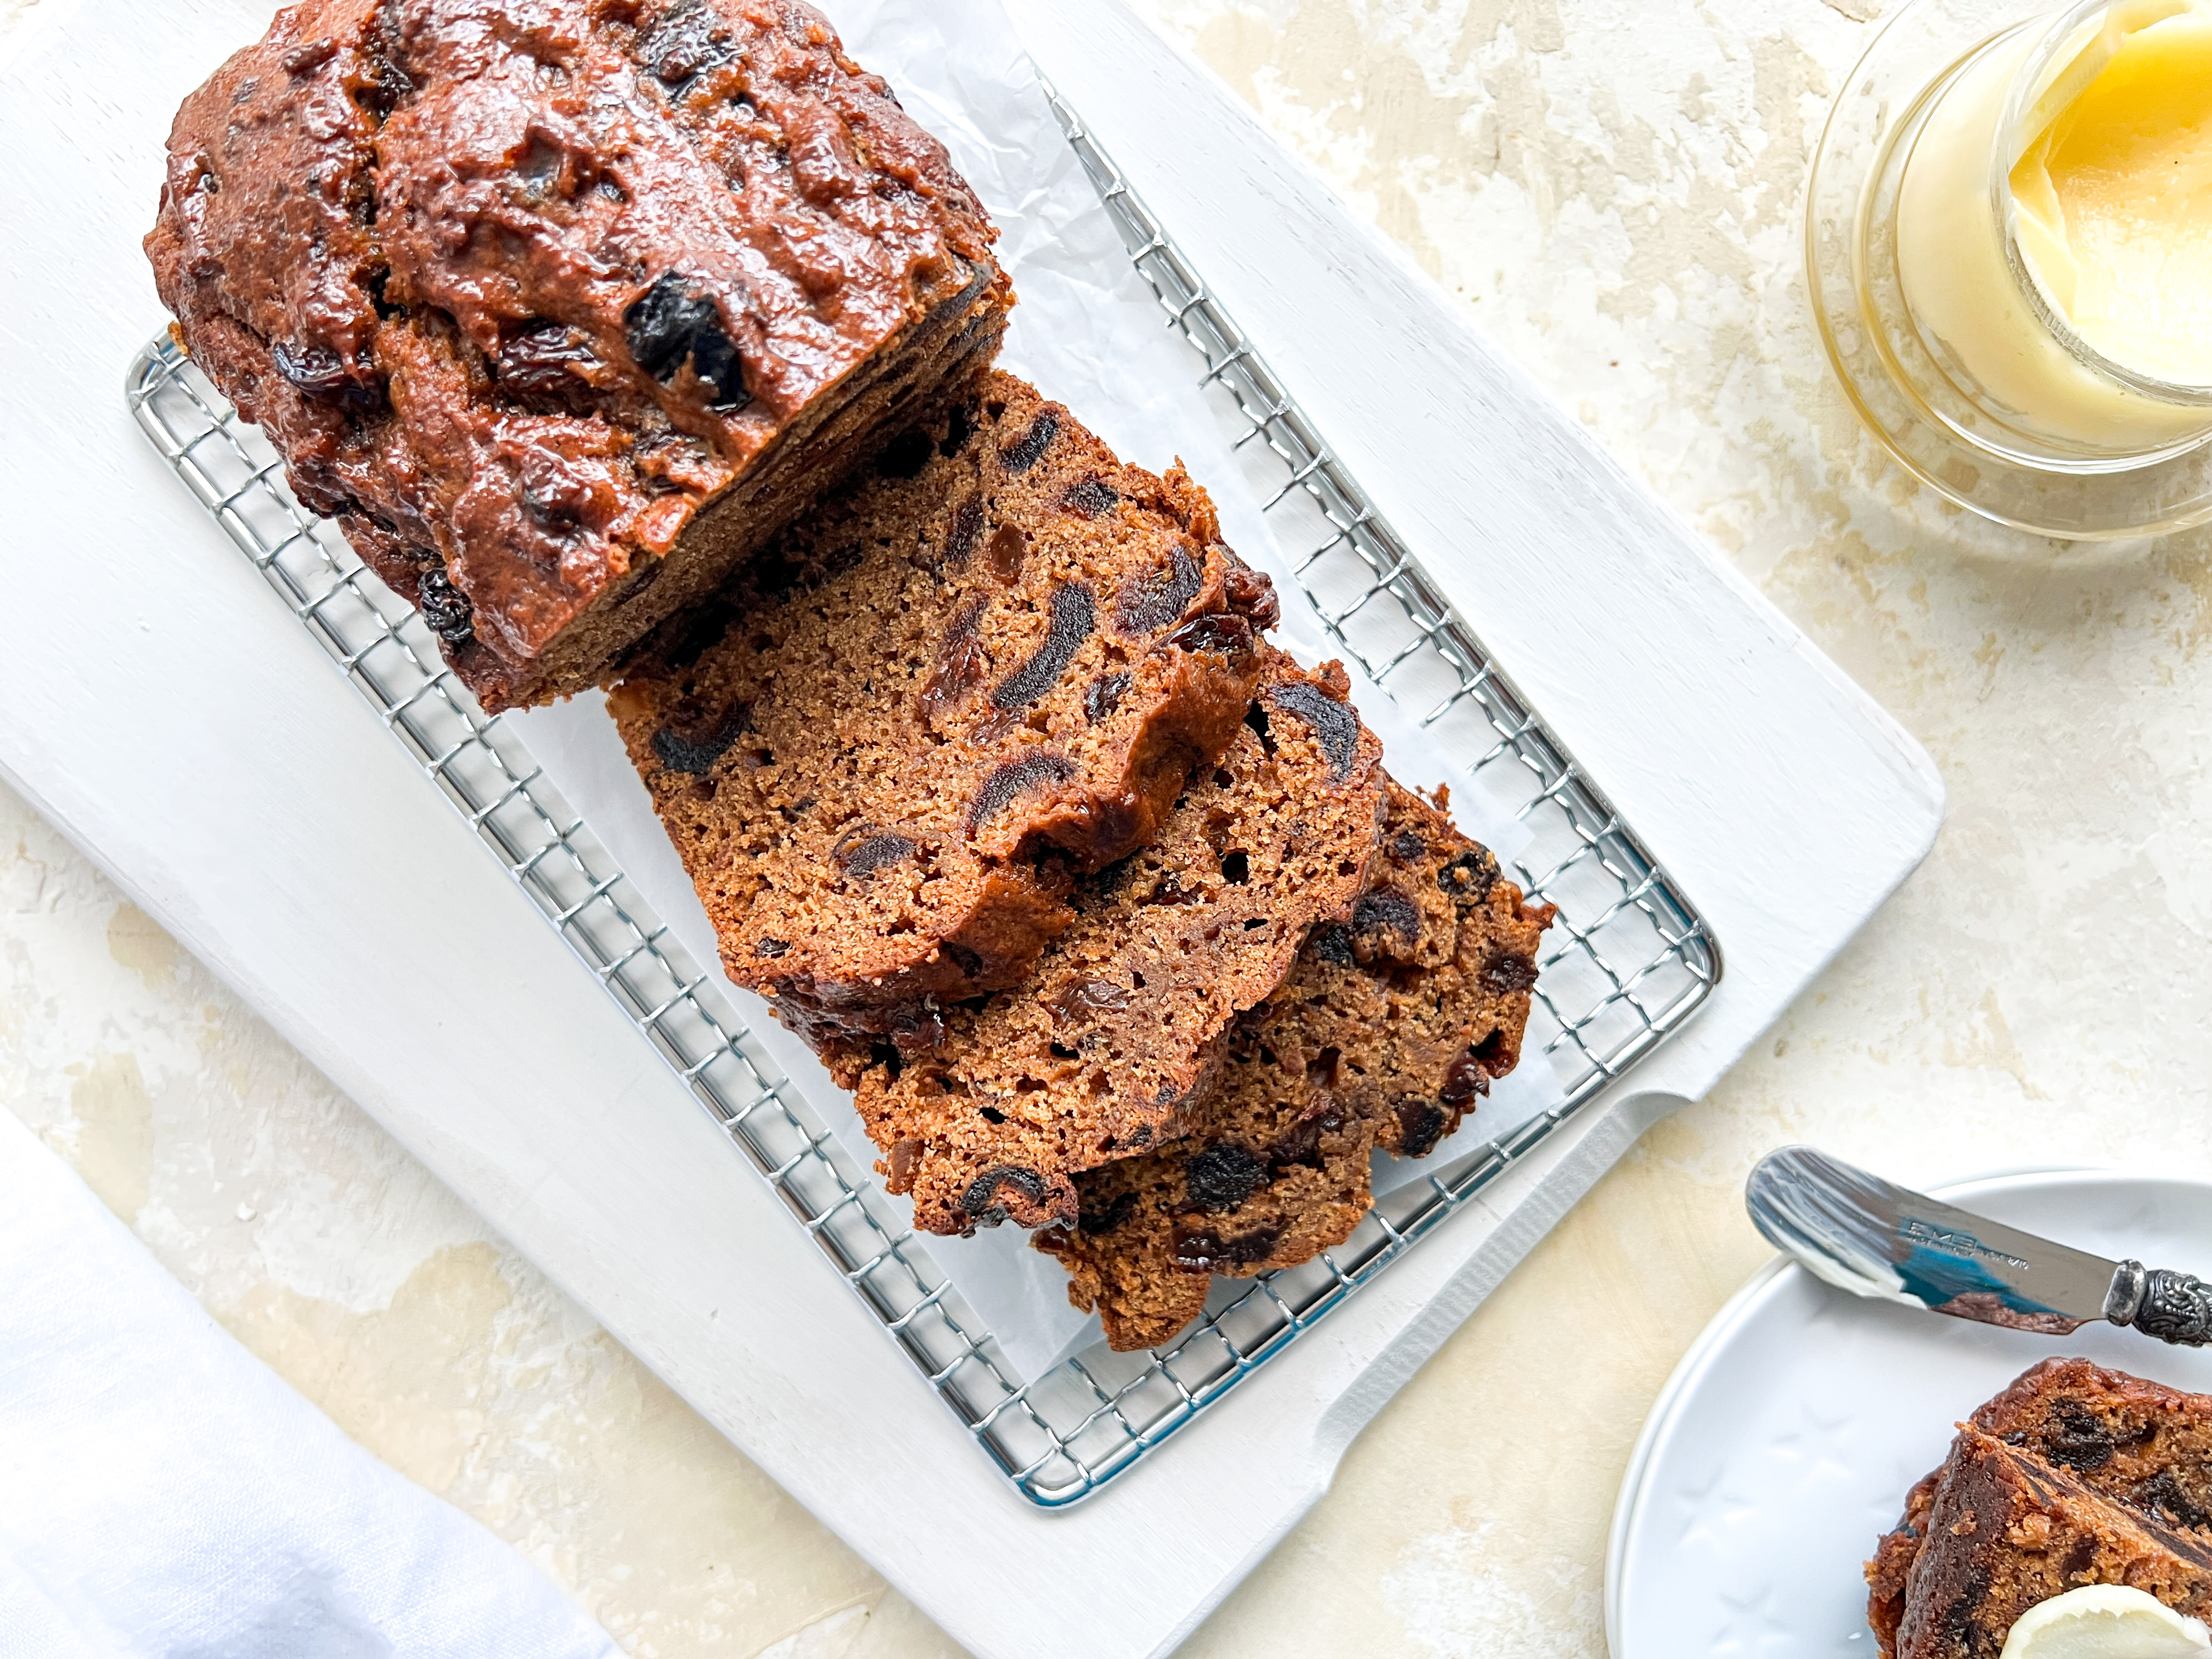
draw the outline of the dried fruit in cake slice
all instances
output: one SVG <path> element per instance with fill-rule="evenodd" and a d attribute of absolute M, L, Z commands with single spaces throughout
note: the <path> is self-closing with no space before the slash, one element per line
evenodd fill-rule
<path fill-rule="evenodd" d="M 1315 929 L 1297 976 L 1266 1010 L 1273 1050 L 1332 1079 L 1332 1091 L 1376 1125 L 1377 1146 L 1394 1155 L 1417 1158 L 1432 1151 L 1519 1062 L 1543 936 L 1558 914 L 1552 904 L 1528 904 L 1519 886 L 1503 878 L 1495 855 L 1455 829 L 1443 810 L 1393 783 L 1382 852 L 1372 883 L 1345 915 Z"/>
<path fill-rule="evenodd" d="M 783 535 L 708 612 L 678 619 L 611 701 L 629 750 L 717 929 L 728 974 L 771 999 L 781 1018 L 814 1043 L 888 1034 L 924 1047 L 938 1034 L 938 1006 L 1018 983 L 1073 915 L 1066 895 L 1073 881 L 1149 842 L 1196 767 L 1210 766 L 1239 730 L 1261 669 L 1256 635 L 1277 617 L 1273 590 L 1223 544 L 1208 498 L 1177 470 L 1164 479 L 1120 461 L 1061 408 L 1010 376 L 993 374 L 980 402 L 891 445 L 872 472 Z"/>
<path fill-rule="evenodd" d="M 1370 1170 L 1376 1126 L 1336 1099 L 1321 1079 L 1268 1061 L 1246 1033 L 1238 1034 L 1212 1093 L 1194 1110 L 1190 1133 L 1158 1150 L 1102 1165 L 1077 1177 L 1079 1212 L 1075 1227 L 1040 1231 L 1032 1245 L 1060 1260 L 1070 1275 L 1069 1300 L 1079 1309 L 1099 1313 L 1109 1346 L 1120 1352 L 1163 1346 L 1203 1312 L 1214 1273 L 1243 1277 L 1304 1262 L 1347 1238 L 1370 1206 Z"/>
<path fill-rule="evenodd" d="M 965 395 L 997 352 L 1013 296 L 992 252 L 997 231 L 942 148 L 800 0 L 541 0 L 514 9 L 437 0 L 305 0 L 185 99 L 171 131 L 158 220 L 144 246 L 195 362 L 277 448 L 300 501 L 337 520 L 376 574 L 420 607 L 456 671 L 489 708 L 544 702 L 604 683 L 651 629 L 717 586 L 741 560 L 896 434 Z"/>
<path fill-rule="evenodd" d="M 1393 782 L 1372 883 L 1345 915 L 1316 926 L 1280 988 L 1239 1024 L 1216 1089 L 1194 1109 L 1184 1139 L 1079 1175 L 1077 1226 L 1040 1234 L 1033 1243 L 1068 1267 L 1072 1303 L 1099 1311 L 1110 1346 L 1123 1351 L 1161 1346 L 1203 1311 L 1212 1274 L 1247 1277 L 1302 1263 L 1347 1238 L 1370 1207 L 1370 1148 L 1415 1158 L 1430 1152 L 1517 1062 L 1530 1007 L 1537 951 L 1554 908 L 1528 905 L 1487 850 L 1459 833 L 1439 809 Z"/>
<path fill-rule="evenodd" d="M 1181 1133 L 1181 1115 L 1212 1077 L 1232 1022 L 1279 985 L 1313 922 L 1346 906 L 1364 886 L 1383 806 L 1379 744 L 1347 704 L 1341 668 L 1310 672 L 1267 647 L 1265 672 L 1244 723 L 1218 764 L 1196 775 L 1152 844 L 1071 892 L 1075 919 L 1019 987 L 945 1011 L 940 1043 L 908 1055 L 885 1042 L 832 1060 L 885 1160 L 890 1190 L 912 1194 L 919 1228 L 955 1234 L 1008 1218 L 1030 1228 L 1076 1220 L 1075 1174 Z"/>
<path fill-rule="evenodd" d="M 2074 1477 L 2092 1489 L 2168 1527 L 2212 1534 L 2212 1396 L 2191 1394 L 2077 1358 L 2054 1358 L 2034 1366 L 1972 1415 L 1971 1426 Z M 1881 1543 L 1867 1570 L 1870 1588 L 1869 1618 L 1885 1655 L 1895 1654 L 1913 1567 L 1928 1535 L 1929 1514 L 1952 1465 L 1946 1463 L 1917 1483 L 1908 1496 L 1903 1521 Z"/>
<path fill-rule="evenodd" d="M 1893 1659 L 1998 1659 L 2013 1625 L 2032 1607 L 2085 1584 L 2126 1585 L 2144 1591 L 2168 1607 L 2196 1618 L 2212 1611 L 2212 1536 L 2173 1526 L 2090 1486 L 2081 1474 L 1971 1425 L 1961 1431 L 1929 1498 L 1922 1543 L 1909 1567 L 1899 1622 L 1881 1650 Z"/>

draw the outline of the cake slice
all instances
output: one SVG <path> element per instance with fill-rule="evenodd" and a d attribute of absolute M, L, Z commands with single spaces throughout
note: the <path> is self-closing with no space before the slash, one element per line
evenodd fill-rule
<path fill-rule="evenodd" d="M 1075 1174 L 1180 1134 L 1182 1115 L 1211 1079 L 1235 1017 L 1264 1000 L 1282 981 L 1315 920 L 1334 914 L 1363 890 L 1383 806 L 1379 744 L 1344 700 L 1349 686 L 1338 665 L 1311 673 L 1266 647 L 1262 684 L 1226 754 L 1194 778 L 1151 845 L 1073 890 L 1073 920 L 1019 987 L 945 1010 L 938 1044 L 907 1054 L 886 1042 L 833 1057 L 832 1071 L 854 1094 L 894 1192 L 912 1194 L 918 1228 L 959 1234 L 1008 1218 L 1029 1228 L 1076 1221 Z"/>
<path fill-rule="evenodd" d="M 1203 1312 L 1214 1274 L 1248 1276 L 1305 1261 L 1347 1238 L 1370 1206 L 1370 1170 L 1377 1126 L 1334 1097 L 1324 1078 L 1307 1078 L 1290 1066 L 1269 1063 L 1249 1032 L 1238 1034 L 1212 1093 L 1194 1109 L 1189 1134 L 1153 1152 L 1111 1162 L 1076 1177 L 1079 1212 L 1075 1226 L 1049 1228 L 1033 1236 L 1034 1247 L 1058 1259 L 1069 1273 L 1069 1301 L 1079 1310 L 1099 1313 L 1109 1345 L 1118 1352 L 1159 1347 Z"/>
<path fill-rule="evenodd" d="M 603 682 L 653 626 L 717 586 L 744 556 L 895 434 L 957 400 L 996 353 L 1013 296 L 992 252 L 996 232 L 943 147 L 902 112 L 887 84 L 851 61 L 820 13 L 797 0 L 538 0 L 514 15 L 447 0 L 304 0 L 184 100 L 172 129 L 158 219 L 145 244 L 161 295 L 195 362 L 275 446 L 301 502 L 333 517 L 379 576 L 421 610 L 456 671 L 489 709 L 550 700 Z"/>
<path fill-rule="evenodd" d="M 1261 669 L 1255 633 L 1275 620 L 1273 590 L 1222 544 L 1211 503 L 1177 469 L 1164 479 L 1120 461 L 1066 411 L 1012 376 L 992 374 L 979 401 L 895 443 L 868 475 L 790 529 L 714 605 L 678 619 L 611 703 L 631 756 L 717 929 L 729 975 L 770 999 L 782 1020 L 817 1046 L 889 1034 L 912 1049 L 936 1040 L 942 1006 L 1019 983 L 1074 915 L 1067 895 L 1075 880 L 1150 842 L 1196 767 L 1210 766 L 1239 730 Z"/>
<path fill-rule="evenodd" d="M 2212 1534 L 2212 1396 L 2192 1395 L 2078 1358 L 2054 1358 L 2030 1369 L 2009 1388 L 1972 1413 L 1971 1425 L 2167 1527 Z M 1951 1465 L 1946 1463 L 1917 1483 L 1907 1497 L 1903 1521 L 1881 1543 L 1869 1568 L 1869 1620 L 1886 1655 L 1894 1653 L 1913 1566 L 1929 1534 L 1929 1515 Z"/>
<path fill-rule="evenodd" d="M 2171 1525 L 2091 1486 L 2079 1474 L 1970 1425 L 1962 1430 L 1929 1497 L 1920 1546 L 1909 1567 L 1899 1620 L 1881 1650 L 1894 1659 L 1998 1659 L 2013 1624 L 2031 1607 L 2084 1584 L 2133 1586 L 2185 1616 L 2201 1617 L 2212 1610 L 2212 1537 Z"/>
<path fill-rule="evenodd" d="M 1077 1226 L 1040 1233 L 1033 1243 L 1067 1267 L 1073 1304 L 1099 1312 L 1109 1345 L 1119 1352 L 1158 1346 L 1202 1312 L 1213 1274 L 1247 1277 L 1302 1263 L 1347 1238 L 1370 1206 L 1370 1149 L 1417 1158 L 1432 1150 L 1517 1062 L 1529 1012 L 1537 951 L 1554 908 L 1528 905 L 1486 849 L 1457 832 L 1443 812 L 1393 781 L 1372 884 L 1344 915 L 1317 926 L 1279 989 L 1237 1025 L 1221 1079 L 1179 1141 L 1079 1175 Z"/>

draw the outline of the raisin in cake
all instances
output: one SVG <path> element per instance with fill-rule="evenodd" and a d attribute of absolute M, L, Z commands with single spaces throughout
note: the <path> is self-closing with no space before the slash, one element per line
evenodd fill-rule
<path fill-rule="evenodd" d="M 1998 1652 L 2012 1621 L 2031 1604 L 2083 1583 L 2134 1583 L 2194 1616 L 2202 1607 L 2172 1600 L 2151 1581 L 2106 1572 L 2145 1573 L 2166 1582 L 2179 1570 L 2170 1564 L 2212 1549 L 2212 1397 L 2191 1395 L 2077 1358 L 2052 1358 L 2035 1367 L 1975 1413 L 1947 1462 L 1911 1489 L 1900 1526 L 1882 1540 L 1868 1569 L 1870 1621 L 1886 1659 Z M 1984 1500 L 2000 1504 L 2008 1533 L 1979 1526 L 1956 1530 L 1966 1510 Z"/>
<path fill-rule="evenodd" d="M 1151 845 L 1073 890 L 1073 920 L 1020 986 L 946 1011 L 938 1046 L 904 1055 L 889 1042 L 834 1057 L 831 1071 L 849 1088 L 884 1161 L 891 1191 L 912 1194 L 919 1228 L 952 1234 L 1009 1218 L 1029 1228 L 1076 1221 L 1075 1174 L 1179 1134 L 1181 1115 L 1212 1079 L 1234 1018 L 1264 1000 L 1283 981 L 1313 922 L 1347 905 L 1364 886 L 1383 807 L 1379 744 L 1344 700 L 1348 686 L 1335 664 L 1312 674 L 1267 647 L 1261 687 L 1227 753 L 1194 777 Z"/>
<path fill-rule="evenodd" d="M 834 496 L 777 540 L 714 605 L 678 619 L 611 701 L 629 750 L 714 921 L 732 977 L 769 997 L 784 1021 L 815 1043 L 890 1033 L 910 1048 L 933 1042 L 945 1004 L 1019 983 L 1073 915 L 1066 895 L 1075 879 L 1150 841 L 1196 766 L 1210 766 L 1239 730 L 1261 669 L 1256 631 L 1274 620 L 1273 591 L 1223 545 L 1208 500 L 1176 470 L 1164 480 L 1118 460 L 1063 409 L 1008 375 L 992 374 L 981 401 L 891 445 L 869 477 Z"/>
<path fill-rule="evenodd" d="M 1394 782 L 1372 884 L 1344 916 L 1317 926 L 1279 991 L 1237 1026 L 1219 1084 L 1196 1109 L 1183 1139 L 1079 1175 L 1077 1226 L 1041 1233 L 1033 1243 L 1068 1267 L 1072 1303 L 1100 1314 L 1109 1345 L 1121 1352 L 1163 1345 L 1203 1310 L 1212 1274 L 1249 1276 L 1302 1263 L 1347 1238 L 1370 1206 L 1370 1151 L 1377 1145 L 1407 1158 L 1429 1152 L 1519 1060 L 1541 934 L 1555 915 L 1552 906 L 1528 906 L 1487 850 L 1459 834 L 1442 811 Z"/>
<path fill-rule="evenodd" d="M 172 130 L 158 220 L 145 248 L 192 358 L 276 446 L 302 502 L 337 519 L 377 574 L 421 608 L 459 672 L 489 708 L 548 700 L 597 683 L 653 626 L 720 583 L 741 558 L 891 435 L 950 401 L 994 356 L 1012 295 L 991 253 L 995 231 L 941 145 L 903 114 L 887 85 L 852 62 L 818 11 L 791 0 L 305 0 L 185 100 Z"/>
<path fill-rule="evenodd" d="M 1164 1345 L 1203 1311 L 1214 1273 L 1243 1277 L 1308 1261 L 1349 1237 L 1370 1205 L 1370 1168 L 1376 1127 L 1336 1099 L 1326 1080 L 1269 1060 L 1250 1034 L 1238 1034 L 1211 1093 L 1193 1112 L 1189 1134 L 1154 1152 L 1109 1163 L 1077 1176 L 1079 1215 L 1075 1227 L 1040 1231 L 1031 1243 L 1061 1261 L 1070 1276 L 1069 1299 L 1079 1309 L 1099 1313 L 1109 1346 L 1121 1352 Z"/>
<path fill-rule="evenodd" d="M 2014 1623 L 2033 1607 L 2086 1584 L 2127 1585 L 2143 1591 L 2181 1614 L 2201 1618 L 2212 1612 L 2212 1534 L 2178 1528 L 2096 1489 L 2075 1473 L 1971 1426 L 1960 1433 L 1925 1513 L 1925 1540 L 1912 1562 L 1899 1622 L 1881 1651 L 1893 1659 L 1998 1659 Z"/>

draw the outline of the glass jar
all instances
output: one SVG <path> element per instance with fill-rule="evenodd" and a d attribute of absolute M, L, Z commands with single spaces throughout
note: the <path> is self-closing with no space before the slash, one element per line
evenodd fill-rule
<path fill-rule="evenodd" d="M 2081 540 L 2143 535 L 2212 520 L 2212 385 L 2167 379 L 2142 362 L 2123 362 L 2089 342 L 2052 287 L 2068 222 L 2030 174 L 2037 199 L 2024 211 L 2014 173 L 2039 151 L 2120 50 L 2166 18 L 2185 17 L 2212 55 L 2212 17 L 2185 0 L 2087 0 L 2058 12 L 2015 0 L 1910 0 L 1875 41 L 1838 100 L 1817 155 L 1808 209 L 1808 263 L 1816 318 L 1840 380 L 1862 416 L 1899 461 L 1952 500 L 2000 521 Z M 2212 73 L 2200 86 L 2212 115 Z"/>

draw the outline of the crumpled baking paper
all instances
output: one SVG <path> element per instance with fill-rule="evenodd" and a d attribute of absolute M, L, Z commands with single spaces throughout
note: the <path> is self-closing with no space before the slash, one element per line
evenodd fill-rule
<path fill-rule="evenodd" d="M 1248 562 L 1273 576 L 1285 611 L 1277 641 L 1309 665 L 1338 655 L 1275 543 L 1256 495 L 1197 386 L 1206 365 L 1177 333 L 1132 264 L 1077 155 L 1066 141 L 1014 27 L 995 0 L 830 0 L 830 11 L 852 57 L 890 81 L 904 107 L 945 143 L 1002 230 L 999 251 L 1019 296 L 1000 364 L 1061 402 L 1125 459 L 1161 471 L 1178 456 L 1215 497 L 1227 539 Z M 687 948 L 704 965 L 719 962 L 714 932 L 596 694 L 557 707 L 509 715 L 535 757 Z M 1009 1226 L 964 1239 L 929 1239 L 927 1246 L 1024 1376 L 1033 1376 L 1075 1348 L 1095 1320 L 1069 1307 L 1062 1270 Z M 1347 663 L 1361 714 L 1383 740 L 1393 774 L 1411 786 L 1454 782 L 1453 812 L 1462 827 L 1508 860 L 1528 842 L 1509 803 L 1455 769 L 1393 702 Z M 1419 1164 L 1377 1158 L 1378 1192 L 1419 1177 L 1560 1103 L 1564 1091 L 1540 1055 L 1532 1053 L 1450 1142 Z M 726 990 L 820 1115 L 865 1168 L 878 1157 L 850 1103 L 804 1046 L 780 1028 L 758 999 L 725 983 Z"/>

